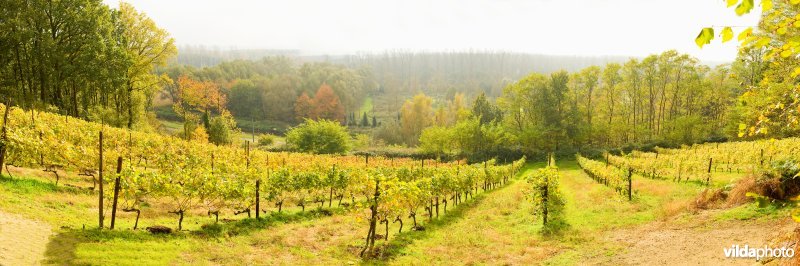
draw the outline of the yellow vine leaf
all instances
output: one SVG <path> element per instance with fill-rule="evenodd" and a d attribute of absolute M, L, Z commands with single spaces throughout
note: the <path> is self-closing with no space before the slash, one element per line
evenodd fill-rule
<path fill-rule="evenodd" d="M 733 38 L 734 34 L 731 28 L 732 27 L 726 27 L 722 30 L 721 35 L 723 44 L 724 43 L 731 40 Z"/>
<path fill-rule="evenodd" d="M 773 4 L 771 0 L 762 0 L 761 3 L 762 8 L 762 12 L 766 12 L 773 8 Z"/>
<path fill-rule="evenodd" d="M 757 42 L 756 40 L 755 47 L 760 48 L 766 46 L 771 42 L 771 38 L 765 37 L 761 37 L 763 38 L 759 38 Z"/>
<path fill-rule="evenodd" d="M 752 0 L 743 0 L 735 9 L 735 13 L 739 16 L 741 16 L 748 13 L 753 9 L 754 5 L 754 1 Z M 800 0 L 796 0 L 799 1 L 800 1 Z"/>
<path fill-rule="evenodd" d="M 714 32 L 713 28 L 710 28 L 706 27 L 708 28 L 703 28 L 696 38 L 695 41 L 697 45 L 701 48 L 706 44 L 709 44 L 710 42 L 714 37 Z"/>
<path fill-rule="evenodd" d="M 752 34 L 753 29 L 752 28 L 748 28 L 739 33 L 738 38 L 739 41 L 743 41 Z"/>

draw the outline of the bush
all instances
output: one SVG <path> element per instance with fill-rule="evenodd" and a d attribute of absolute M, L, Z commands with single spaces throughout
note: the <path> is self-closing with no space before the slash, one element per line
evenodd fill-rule
<path fill-rule="evenodd" d="M 398 122 L 392 119 L 388 122 L 382 125 L 376 129 L 373 133 L 373 139 L 382 141 L 386 144 L 393 145 L 399 144 L 403 144 L 403 137 L 401 133 L 401 128 Z"/>
<path fill-rule="evenodd" d="M 258 136 L 258 146 L 271 146 L 275 141 L 275 136 L 274 136 L 270 134 L 262 134 Z"/>
<path fill-rule="evenodd" d="M 239 133 L 236 129 L 236 123 L 232 116 L 227 112 L 223 112 L 221 115 L 213 118 L 209 121 L 208 138 L 209 142 L 218 145 L 225 145 L 233 143 L 234 137 Z"/>
<path fill-rule="evenodd" d="M 311 120 L 307 120 L 302 124 L 291 129 L 287 134 L 286 139 L 291 148 L 298 151 L 319 154 L 341 154 L 345 153 L 350 149 L 349 136 L 345 127 L 341 126 L 339 122 L 323 119 L 318 121 Z"/>
<path fill-rule="evenodd" d="M 371 138 L 369 135 L 363 134 L 357 134 L 354 139 L 353 146 L 357 149 L 364 149 L 369 148 L 371 142 Z"/>

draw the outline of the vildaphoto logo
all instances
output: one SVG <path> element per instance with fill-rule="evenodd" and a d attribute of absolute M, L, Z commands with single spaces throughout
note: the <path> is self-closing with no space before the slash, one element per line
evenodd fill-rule
<path fill-rule="evenodd" d="M 724 253 L 727 258 L 755 258 L 756 260 L 760 260 L 763 258 L 790 258 L 794 257 L 795 253 L 794 249 L 786 247 L 776 248 L 771 248 L 766 245 L 762 248 L 751 247 L 747 245 L 741 247 L 738 245 L 732 245 L 731 248 L 724 248 Z"/>

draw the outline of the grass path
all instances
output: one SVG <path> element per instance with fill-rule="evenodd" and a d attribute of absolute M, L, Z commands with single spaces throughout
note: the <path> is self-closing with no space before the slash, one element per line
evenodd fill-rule
<path fill-rule="evenodd" d="M 486 198 L 472 209 L 465 212 L 462 218 L 448 226 L 430 233 L 426 238 L 418 240 L 398 252 L 402 254 L 389 263 L 399 265 L 425 265 L 430 264 L 447 265 L 480 264 L 486 263 L 520 265 L 531 264 L 551 256 L 559 250 L 558 245 L 542 245 L 543 239 L 535 237 L 540 227 L 530 213 L 530 205 L 524 197 L 525 182 L 518 180 L 508 186 L 502 188 Z"/>
<path fill-rule="evenodd" d="M 386 260 L 378 259 L 364 262 L 357 254 L 363 244 L 367 222 L 365 218 L 355 214 L 344 214 L 296 223 L 285 224 L 251 234 L 253 235 L 229 238 L 224 241 L 206 243 L 184 254 L 181 261 L 195 265 L 210 265 L 219 264 L 242 265 L 336 265 L 360 263 L 375 264 L 384 264 Z M 399 224 L 393 223 L 389 225 L 389 241 L 376 240 L 376 248 L 386 250 L 385 256 L 392 258 L 405 255 L 406 247 L 424 239 L 434 238 L 443 232 L 448 232 L 451 226 L 464 220 L 465 214 L 490 200 L 505 187 L 487 192 L 482 192 L 472 199 L 455 207 L 449 206 L 446 213 L 442 212 L 440 217 L 430 221 L 421 213 L 417 220 L 426 227 L 426 231 L 409 231 L 411 221 L 406 220 L 403 232 L 397 235 Z M 385 236 L 385 226 L 379 225 L 377 233 Z"/>
<path fill-rule="evenodd" d="M 6 213 L 0 211 L 0 265 L 39 265 L 44 258 L 47 244 L 52 233 L 50 226 L 44 223 L 24 218 L 20 216 Z"/>
<path fill-rule="evenodd" d="M 605 230 L 625 227 L 644 223 L 654 220 L 658 214 L 650 206 L 649 202 L 629 202 L 611 189 L 596 183 L 582 172 L 574 162 L 562 162 L 560 168 L 561 178 L 560 189 L 566 201 L 563 219 L 566 225 L 561 232 L 554 235 L 543 235 L 541 220 L 532 214 L 531 204 L 525 196 L 526 182 L 521 179 L 497 191 L 468 211 L 464 213 L 464 217 L 446 228 L 431 233 L 428 238 L 418 240 L 401 251 L 402 255 L 390 262 L 399 265 L 430 263 L 435 264 L 509 264 L 513 265 L 542 263 L 549 264 L 575 264 L 584 257 L 596 257 L 613 256 L 622 250 L 622 246 L 614 243 L 606 243 L 601 248 L 595 245 Z M 530 165 L 524 175 L 541 165 Z"/>

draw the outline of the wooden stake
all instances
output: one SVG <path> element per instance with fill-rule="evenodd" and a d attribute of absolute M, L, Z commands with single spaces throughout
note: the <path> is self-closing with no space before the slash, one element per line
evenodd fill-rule
<path fill-rule="evenodd" d="M 115 225 L 115 221 L 117 206 L 119 190 L 120 190 L 120 178 L 119 174 L 121 173 L 122 167 L 123 158 L 122 157 L 118 157 L 117 164 L 117 176 L 115 179 L 113 197 L 112 210 L 112 214 L 110 227 L 113 231 Z"/>
<path fill-rule="evenodd" d="M 98 172 L 99 188 L 98 199 L 99 203 L 98 207 L 99 215 L 99 228 L 102 229 L 104 223 L 103 200 L 103 190 L 104 192 L 103 185 L 103 133 L 104 132 L 100 131 L 99 136 L 99 165 Z"/>

